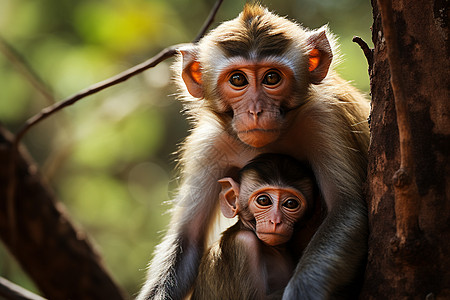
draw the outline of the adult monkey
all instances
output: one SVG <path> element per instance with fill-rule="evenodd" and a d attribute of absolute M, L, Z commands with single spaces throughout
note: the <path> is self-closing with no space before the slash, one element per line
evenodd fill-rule
<path fill-rule="evenodd" d="M 182 50 L 179 68 L 182 88 L 187 88 L 183 95 L 187 111 L 193 122 L 193 129 L 184 146 L 181 160 L 183 181 L 178 194 L 169 230 L 150 264 L 148 279 L 138 299 L 182 299 L 189 291 L 197 273 L 198 265 L 204 249 L 208 229 L 217 211 L 217 196 L 220 190 L 217 180 L 232 174 L 236 168 L 241 168 L 256 155 L 266 152 L 287 154 L 299 160 L 306 160 L 310 163 L 327 206 L 328 215 L 306 249 L 284 294 L 283 299 L 330 299 L 344 286 L 353 280 L 366 255 L 368 229 L 366 205 L 362 196 L 362 184 L 366 177 L 367 153 L 369 138 L 367 119 L 369 111 L 368 103 L 360 93 L 337 75 L 331 67 L 334 43 L 325 29 L 310 31 L 257 5 L 246 5 L 243 12 L 235 19 L 224 23 L 208 34 L 195 46 Z"/>
<path fill-rule="evenodd" d="M 323 219 L 322 202 L 318 194 L 311 170 L 305 165 L 286 155 L 274 154 L 263 154 L 256 157 L 240 171 L 237 181 L 229 177 L 221 179 L 220 207 L 224 216 L 230 218 L 239 215 L 239 220 L 224 232 L 219 242 L 214 244 L 202 257 L 197 278 L 195 282 L 191 300 L 229 299 L 237 300 L 260 299 L 279 299 L 292 274 L 302 252 Z"/>

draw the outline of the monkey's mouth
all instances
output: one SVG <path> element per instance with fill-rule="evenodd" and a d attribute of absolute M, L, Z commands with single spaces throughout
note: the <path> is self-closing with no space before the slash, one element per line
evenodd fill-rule
<path fill-rule="evenodd" d="M 266 244 L 272 246 L 274 246 L 286 243 L 290 239 L 290 235 L 287 235 L 274 232 L 257 232 L 257 235 L 260 240 Z"/>
<path fill-rule="evenodd" d="M 263 235 L 271 236 L 275 237 L 282 238 L 286 237 L 287 235 L 275 232 L 258 232 L 258 234 Z"/>
<path fill-rule="evenodd" d="M 278 129 L 251 128 L 253 129 L 243 130 L 237 132 L 239 139 L 246 144 L 253 147 L 258 148 L 265 146 L 277 140 L 280 134 L 280 130 Z"/>
<path fill-rule="evenodd" d="M 278 133 L 279 131 L 279 129 L 269 129 L 259 128 L 256 128 L 252 129 L 239 131 L 236 133 L 241 134 L 249 134 L 257 132 L 270 133 Z"/>

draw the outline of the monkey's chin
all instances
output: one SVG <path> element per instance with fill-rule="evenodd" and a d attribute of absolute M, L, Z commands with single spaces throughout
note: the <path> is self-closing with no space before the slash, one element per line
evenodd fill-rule
<path fill-rule="evenodd" d="M 285 243 L 289 241 L 290 237 L 291 236 L 282 235 L 274 233 L 257 233 L 258 238 L 263 242 L 268 245 L 271 246 L 277 246 Z"/>
<path fill-rule="evenodd" d="M 252 130 L 239 132 L 238 134 L 238 138 L 244 143 L 252 147 L 256 148 L 260 148 L 265 146 L 277 140 L 280 134 L 280 130 L 270 130 L 258 129 L 254 129 Z"/>

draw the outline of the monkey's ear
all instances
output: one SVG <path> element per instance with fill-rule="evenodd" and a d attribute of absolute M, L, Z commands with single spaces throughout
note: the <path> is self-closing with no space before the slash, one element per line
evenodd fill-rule
<path fill-rule="evenodd" d="M 315 32 L 311 34 L 307 41 L 310 50 L 309 53 L 309 67 L 310 79 L 311 83 L 315 84 L 319 84 L 326 76 L 328 72 L 333 56 L 331 47 L 326 35 L 326 30 L 320 30 L 322 31 Z"/>
<path fill-rule="evenodd" d="M 200 64 L 197 58 L 197 49 L 194 45 L 194 47 L 185 47 L 179 50 L 182 55 L 182 78 L 187 88 L 189 93 L 194 97 L 198 98 L 202 98 L 203 96 L 202 81 L 202 77 Z"/>
<path fill-rule="evenodd" d="M 219 196 L 220 200 L 220 207 L 223 215 L 228 218 L 232 218 L 236 216 L 239 210 L 238 204 L 239 192 L 240 185 L 231 178 L 227 177 L 222 179 L 218 180 L 222 188 L 221 192 Z"/>

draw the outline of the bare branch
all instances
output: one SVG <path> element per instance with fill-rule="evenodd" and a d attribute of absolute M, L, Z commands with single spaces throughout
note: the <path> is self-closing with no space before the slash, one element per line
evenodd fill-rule
<path fill-rule="evenodd" d="M 154 67 L 163 61 L 173 56 L 177 53 L 177 49 L 186 44 L 178 44 L 166 48 L 155 56 L 142 63 L 115 76 L 93 85 L 71 97 L 70 97 L 51 106 L 45 108 L 39 113 L 28 119 L 16 135 L 15 142 L 15 146 L 18 144 L 28 130 L 37 123 L 45 119 L 54 113 L 66 107 L 71 105 L 88 96 L 125 81 L 130 78 L 150 68 Z M 197 42 L 204 34 L 212 23 L 223 0 L 217 0 L 202 28 L 193 43 Z"/>
<path fill-rule="evenodd" d="M 132 77 L 144 71 L 157 65 L 161 62 L 173 56 L 177 53 L 177 49 L 186 44 L 181 44 L 167 47 L 155 56 L 144 62 L 115 76 L 95 84 L 64 100 L 54 104 L 41 110 L 41 112 L 28 119 L 16 135 L 15 144 L 19 142 L 30 128 L 39 122 L 62 109 L 73 104 L 86 97 L 92 95 L 112 86 L 116 85 L 127 80 Z"/>
<path fill-rule="evenodd" d="M 9 214 L 8 213 L 11 232 L 11 239 L 15 241 L 15 227 L 16 223 L 15 216 L 15 207 L 14 203 L 16 188 L 16 176 L 15 172 L 16 158 L 19 143 L 28 130 L 41 121 L 66 107 L 71 105 L 88 96 L 94 94 L 107 88 L 122 82 L 146 70 L 155 66 L 166 59 L 173 56 L 177 53 L 177 49 L 181 45 L 174 45 L 163 50 L 155 56 L 148 60 L 115 76 L 93 85 L 78 93 L 64 100 L 45 108 L 39 113 L 28 119 L 15 136 L 10 154 L 10 165 L 9 169 L 11 174 L 8 189 L 8 197 L 7 201 Z"/>
<path fill-rule="evenodd" d="M 196 43 L 203 37 L 210 26 L 214 21 L 216 15 L 223 1 L 224 0 L 217 0 L 208 17 L 204 23 L 199 33 L 195 39 L 194 39 L 193 43 Z"/>
<path fill-rule="evenodd" d="M 373 64 L 373 49 L 369 48 L 369 47 L 365 41 L 361 38 L 357 36 L 354 36 L 352 40 L 354 42 L 358 44 L 363 51 L 364 54 L 367 60 L 369 68 L 369 73 L 372 68 Z"/>

